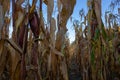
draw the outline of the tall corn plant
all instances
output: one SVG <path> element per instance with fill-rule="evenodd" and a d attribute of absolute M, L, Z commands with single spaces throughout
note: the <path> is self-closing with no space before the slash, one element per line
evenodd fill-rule
<path fill-rule="evenodd" d="M 106 73 L 105 69 L 106 69 L 105 65 L 102 65 L 106 63 L 104 61 L 103 57 L 104 58 L 103 54 L 105 54 L 103 51 L 104 48 L 102 43 L 103 43 L 104 39 L 104 35 L 106 38 L 107 36 L 105 35 L 106 33 L 103 34 L 104 30 L 105 32 L 104 27 L 102 24 L 101 15 L 101 0 L 97 1 L 95 0 L 91 0 L 93 1 L 87 1 L 90 3 L 89 7 L 90 5 L 91 9 L 89 9 L 89 13 L 90 15 L 88 19 L 89 19 L 88 24 L 89 24 L 91 37 L 89 40 L 90 40 L 90 63 L 91 71 L 92 75 L 91 73 L 91 78 L 94 80 L 96 79 L 101 80 L 106 80 Z"/>
<path fill-rule="evenodd" d="M 88 4 L 89 10 L 87 16 L 88 17 L 84 19 L 87 20 L 88 24 L 88 28 L 87 26 L 84 31 L 81 32 L 86 35 L 83 38 L 80 34 L 81 30 L 77 30 L 76 28 L 76 39 L 77 43 L 75 44 L 79 45 L 76 47 L 80 49 L 78 50 L 77 48 L 78 56 L 80 57 L 79 61 L 82 78 L 84 80 L 92 79 L 93 80 L 103 80 L 110 79 L 112 74 L 111 69 L 108 65 L 109 65 L 114 64 L 114 56 L 116 53 L 117 52 L 111 50 L 114 44 L 118 44 L 119 42 L 117 37 L 116 41 L 118 43 L 114 43 L 112 46 L 112 43 L 111 43 L 114 38 L 112 36 L 114 32 L 112 29 L 112 28 L 107 31 L 105 28 L 101 19 L 101 3 L 100 1 L 92 0 L 88 0 Z M 110 60 L 111 60 L 111 62 L 107 61 Z M 110 21 L 109 25 L 111 23 Z M 116 47 L 115 48 L 116 50 Z M 112 53 L 114 54 L 111 54 Z"/>
<path fill-rule="evenodd" d="M 55 21 L 53 17 L 52 19 L 52 15 L 54 4 L 53 0 L 51 1 L 44 0 L 46 1 L 44 1 L 47 5 L 48 10 L 47 8 L 48 15 L 47 13 L 48 20 L 47 18 L 48 28 L 50 25 L 50 32 L 49 34 L 49 29 L 47 29 L 45 34 L 48 34 L 45 36 L 47 40 L 47 43 L 50 43 L 47 48 L 49 47 L 51 48 L 47 50 L 48 52 L 48 73 L 47 77 L 48 76 L 47 78 L 50 80 L 52 79 L 53 80 L 59 79 L 68 80 L 68 76 L 67 69 L 66 60 L 64 56 L 65 48 L 64 50 L 65 46 L 64 48 L 65 44 L 65 35 L 67 30 L 66 28 L 66 24 L 68 19 L 72 13 L 73 11 L 74 6 L 76 2 L 75 0 L 71 1 L 65 0 L 66 1 L 58 0 L 57 0 L 58 12 L 59 12 L 58 15 L 58 20 L 57 18 L 58 26 L 58 31 L 56 35 L 56 41 L 55 39 L 56 21 Z M 69 2 L 71 4 L 66 4 Z M 56 54 L 57 52 L 57 56 Z"/>
<path fill-rule="evenodd" d="M 8 65 L 9 66 L 7 70 L 9 71 L 10 75 L 10 79 L 13 80 L 25 80 L 26 78 L 26 64 L 25 57 L 27 50 L 27 43 L 28 27 L 28 21 L 30 22 L 31 28 L 32 31 L 36 39 L 37 36 L 38 38 L 39 32 L 39 27 L 38 29 L 39 24 L 38 23 L 38 19 L 36 18 L 38 18 L 37 14 L 34 13 L 34 9 L 35 1 L 33 1 L 33 5 L 31 9 L 30 8 L 30 12 L 26 15 L 24 14 L 26 14 L 24 10 L 21 6 L 21 4 L 25 1 L 23 0 L 19 0 L 15 2 L 15 0 L 13 0 L 12 3 L 13 7 L 12 5 L 13 11 L 12 9 L 13 15 L 13 35 L 12 37 L 13 41 L 8 39 L 4 35 L 6 34 L 4 34 L 5 32 L 3 32 L 3 36 L 2 35 L 3 39 L 4 39 L 9 43 L 10 43 L 11 46 L 8 46 L 7 50 L 5 51 L 9 51 L 10 54 L 8 56 L 8 64 L 6 66 Z M 37 71 L 40 71 L 38 70 L 34 70 L 37 75 L 37 76 L 34 77 L 38 80 L 40 80 L 39 75 Z M 37 62 L 36 57 L 32 59 L 35 61 L 34 63 L 33 61 L 33 64 L 36 68 L 37 63 L 36 62 Z M 4 7 L 3 15 L 4 13 L 4 16 L 9 7 Z M 8 5 L 9 6 L 7 2 L 6 4 L 5 1 L 1 1 L 2 5 L 4 4 L 4 6 Z M 8 18 L 4 19 L 3 20 L 8 23 L 10 21 L 6 20 Z M 5 29 L 6 26 L 5 24 L 5 27 L 4 27 L 0 29 L 4 29 L 6 31 Z M 4 45 L 5 44 L 7 43 L 3 43 L 3 47 Z M 31 20 L 30 16 L 31 18 L 32 16 L 32 22 Z M 33 47 L 33 51 L 34 49 L 36 47 Z M 5 57 L 2 58 L 6 59 Z M 15 42 L 15 43 L 13 42 L 14 40 Z M 38 43 L 34 44 L 37 45 L 37 44 Z M 6 63 L 3 61 L 2 61 L 2 62 Z M 36 49 L 35 51 L 37 51 Z M 36 52 L 35 54 L 37 54 Z M 7 35 L 7 32 L 6 33 Z"/>
<path fill-rule="evenodd" d="M 65 35 L 67 30 L 66 25 L 67 21 L 71 15 L 73 11 L 74 7 L 76 3 L 76 0 L 68 1 L 70 0 L 59 0 L 61 1 L 57 0 L 59 1 L 58 4 L 59 2 L 58 6 L 58 10 L 59 12 L 58 17 L 57 21 L 58 19 L 57 23 L 58 21 L 58 31 L 56 37 L 56 45 L 55 43 L 56 48 L 58 51 L 62 51 L 63 48 L 65 43 Z M 65 58 L 63 57 L 58 57 L 58 61 L 57 62 L 59 67 L 58 68 L 60 72 L 58 72 L 62 74 L 60 75 L 62 75 L 60 79 L 68 80 L 67 66 L 65 62 Z M 63 49 L 63 51 L 62 54 L 64 51 Z"/>
<path fill-rule="evenodd" d="M 7 60 L 8 51 L 7 47 L 8 49 L 8 44 L 6 43 L 5 38 L 8 38 L 9 36 L 8 37 L 9 31 L 8 27 L 9 28 L 8 26 L 10 21 L 10 19 L 7 15 L 6 17 L 6 13 L 8 16 L 7 10 L 9 13 L 10 4 L 9 0 L 7 0 L 8 2 L 7 4 L 5 0 L 1 0 L 3 1 L 0 1 L 0 68 L 1 66 L 0 72 L 0 76 L 1 78 L 0 79 L 9 79 L 9 77 L 4 78 L 6 77 L 3 76 L 8 74 L 5 73 L 5 71 Z"/>
<path fill-rule="evenodd" d="M 85 23 L 87 19 L 88 25 L 87 23 L 88 27 L 86 26 L 85 30 L 83 32 L 82 30 L 82 35 L 78 35 L 75 37 L 78 37 L 78 43 L 77 43 L 80 48 L 79 47 L 78 53 L 81 55 L 79 55 L 81 59 L 80 60 L 78 59 L 80 62 L 80 68 L 82 68 L 81 71 L 82 79 L 85 80 L 91 79 L 94 80 L 106 80 L 106 74 L 107 76 L 106 69 L 107 67 L 105 66 L 107 65 L 105 59 L 106 52 L 103 50 L 106 50 L 106 48 L 105 48 L 107 44 L 106 45 L 107 37 L 103 23 L 101 19 L 101 0 L 98 1 L 94 0 L 88 0 L 88 4 L 89 10 L 84 22 Z M 85 37 L 81 36 L 84 34 L 85 34 Z M 79 32 L 81 32 L 80 29 Z M 79 34 L 81 33 L 76 33 Z M 104 63 L 105 65 L 103 65 Z"/>

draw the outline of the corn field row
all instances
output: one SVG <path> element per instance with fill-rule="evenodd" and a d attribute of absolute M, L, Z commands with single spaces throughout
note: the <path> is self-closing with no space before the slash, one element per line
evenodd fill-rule
<path fill-rule="evenodd" d="M 85 16 L 83 10 L 80 11 L 80 16 L 83 21 L 84 22 L 80 22 L 75 20 L 72 22 L 74 27 L 75 33 L 75 41 L 70 45 L 69 39 L 66 33 L 68 30 L 66 26 L 68 20 L 71 16 L 73 12 L 74 8 L 76 4 L 76 0 L 56 0 L 58 12 L 56 20 L 52 15 L 54 10 L 55 5 L 55 1 L 53 0 L 0 0 L 0 80 L 120 80 L 120 21 L 120 14 L 119 12 L 117 15 L 110 12 L 109 11 L 105 13 L 105 21 L 104 23 L 101 17 L 101 0 L 87 0 L 88 13 Z M 43 15 L 43 8 L 42 4 L 45 4 L 47 7 L 47 26 L 45 22 Z M 75 70 L 75 75 L 80 77 L 75 79 L 75 78 L 71 76 L 72 72 L 71 67 Z M 119 0 L 115 0 L 114 6 L 120 3 Z M 10 34 L 10 24 L 12 24 L 12 34 Z M 10 15 L 10 8 L 12 11 L 12 15 Z M 39 7 L 35 6 L 39 3 Z M 32 5 L 29 4 L 32 1 Z M 81 28 L 85 27 L 84 30 Z M 118 10 L 120 12 L 119 7 Z M 78 3 L 81 4 L 83 3 Z"/>

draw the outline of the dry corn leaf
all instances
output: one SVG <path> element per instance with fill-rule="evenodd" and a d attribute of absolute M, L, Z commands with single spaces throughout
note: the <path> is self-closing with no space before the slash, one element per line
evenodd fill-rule
<path fill-rule="evenodd" d="M 18 14 L 18 17 L 16 21 L 15 20 L 16 32 L 17 32 L 19 27 L 23 21 L 25 16 L 23 12 L 20 11 L 16 14 Z"/>
<path fill-rule="evenodd" d="M 50 33 L 51 43 L 53 46 L 54 48 L 55 46 L 55 36 L 56 26 L 56 22 L 54 18 L 51 19 L 51 20 Z"/>
<path fill-rule="evenodd" d="M 4 6 L 0 5 L 0 31 L 1 29 L 1 28 L 3 24 L 3 7 Z"/>
<path fill-rule="evenodd" d="M 89 0 L 87 2 L 87 6 L 90 7 L 91 5 L 91 1 Z"/>
<path fill-rule="evenodd" d="M 1 4 L 0 7 L 0 40 L 2 35 L 2 31 L 3 23 L 4 23 L 3 20 L 3 8 Z"/>
<path fill-rule="evenodd" d="M 17 46 L 15 42 L 10 39 L 6 39 L 7 42 L 17 51 L 21 54 L 23 54 L 23 50 L 18 46 Z"/>
<path fill-rule="evenodd" d="M 48 71 L 51 71 L 51 57 L 52 59 L 51 52 L 48 56 Z"/>
<path fill-rule="evenodd" d="M 61 0 L 62 5 L 62 9 L 60 13 L 59 12 L 60 16 L 60 25 L 63 27 L 67 27 L 64 25 L 66 25 L 68 18 L 72 15 L 74 7 L 76 3 L 76 0 L 70 0 L 72 1 L 66 0 Z"/>
<path fill-rule="evenodd" d="M 43 0 L 43 1 L 47 6 L 48 4 L 48 0 Z"/>
<path fill-rule="evenodd" d="M 66 29 L 62 28 L 57 32 L 56 40 L 56 44 L 55 45 L 57 50 L 60 51 L 61 51 L 61 47 L 64 42 L 65 36 L 66 31 L 64 30 Z M 66 27 L 65 26 L 65 28 L 66 28 Z"/>
<path fill-rule="evenodd" d="M 48 0 L 47 10 L 47 14 L 48 22 L 49 23 L 51 19 L 53 10 L 54 8 L 54 0 Z"/>
<path fill-rule="evenodd" d="M 7 58 L 6 60 L 7 51 L 5 45 L 5 41 L 4 40 L 0 40 L 0 76 L 3 72 L 6 64 L 6 62 Z"/>
<path fill-rule="evenodd" d="M 37 0 L 33 0 L 32 5 L 32 7 L 30 9 L 30 14 L 34 12 L 35 8 L 35 7 Z"/>
<path fill-rule="evenodd" d="M 16 21 L 15 20 L 16 32 L 18 31 L 18 28 L 23 21 L 24 17 L 25 17 L 23 12 L 19 11 L 18 13 L 18 17 Z"/>
<path fill-rule="evenodd" d="M 47 51 L 45 48 L 42 52 L 42 55 L 40 56 L 44 57 Z"/>
<path fill-rule="evenodd" d="M 62 7 L 62 5 L 60 0 L 57 0 L 57 2 L 58 12 L 60 12 Z"/>
<path fill-rule="evenodd" d="M 10 8 L 10 0 L 4 0 L 2 6 L 3 4 L 3 10 L 5 16 L 6 10 L 7 12 Z"/>
<path fill-rule="evenodd" d="M 32 5 L 31 9 L 30 7 L 30 13 L 33 13 L 35 8 L 35 5 Z"/>
<path fill-rule="evenodd" d="M 17 61 L 15 61 L 15 64 L 11 66 L 15 66 L 15 71 L 13 71 L 14 70 L 14 67 L 11 74 L 12 76 L 11 77 L 11 80 L 21 80 L 20 77 L 21 74 L 20 73 L 21 73 L 20 70 L 21 69 L 21 64 L 20 64 L 20 61 L 17 60 Z M 15 60 L 15 59 L 14 59 Z M 17 62 L 18 62 L 18 63 Z M 16 63 L 17 63 L 17 64 Z M 15 64 L 16 64 L 16 65 Z M 13 74 L 13 75 L 12 74 Z"/>
<path fill-rule="evenodd" d="M 17 66 L 21 64 L 19 63 L 20 61 L 20 54 L 19 56 L 18 52 L 14 51 L 16 50 L 10 46 L 8 46 L 9 52 L 10 50 L 9 56 L 10 54 L 10 61 L 9 62 L 10 66 L 10 70 L 11 80 L 19 80 L 20 76 L 19 78 L 20 75 L 17 74 L 20 74 L 20 66 Z"/>
<path fill-rule="evenodd" d="M 120 25 L 118 28 L 118 32 L 120 32 Z"/>
<path fill-rule="evenodd" d="M 99 25 L 99 29 L 101 29 L 101 23 L 102 25 L 101 18 L 101 0 L 96 0 L 94 1 L 95 7 L 95 11 L 97 19 Z"/>
<path fill-rule="evenodd" d="M 21 5 L 25 0 L 17 0 L 16 3 L 17 5 Z"/>
<path fill-rule="evenodd" d="M 3 21 L 3 10 L 1 4 L 0 7 L 0 40 L 2 36 L 1 34 L 2 34 Z"/>
<path fill-rule="evenodd" d="M 64 58 L 62 62 L 61 61 L 60 69 L 63 76 L 64 80 L 68 80 L 68 75 L 67 66 L 64 60 Z"/>
<path fill-rule="evenodd" d="M 0 57 L 1 57 L 3 49 L 4 43 L 4 41 L 2 40 L 0 40 Z"/>
<path fill-rule="evenodd" d="M 52 51 L 57 55 L 61 56 L 61 57 L 65 56 L 60 52 L 58 51 L 54 48 L 53 47 L 53 46 L 49 45 L 51 46 L 49 46 Z"/>
<path fill-rule="evenodd" d="M 41 16 L 40 21 L 41 24 L 40 24 L 42 32 L 44 33 L 42 34 L 45 34 L 45 30 L 44 23 L 44 19 L 42 14 L 40 14 L 40 18 Z"/>

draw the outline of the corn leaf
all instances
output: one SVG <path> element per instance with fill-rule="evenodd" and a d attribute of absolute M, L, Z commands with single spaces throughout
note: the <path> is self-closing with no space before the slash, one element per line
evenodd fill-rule
<path fill-rule="evenodd" d="M 95 57 L 95 50 L 93 46 L 91 54 L 91 61 L 92 65 L 94 65 Z"/>
<path fill-rule="evenodd" d="M 49 23 L 51 19 L 53 10 L 54 8 L 54 0 L 48 0 L 47 10 L 47 14 L 48 22 Z"/>
<path fill-rule="evenodd" d="M 57 5 L 59 13 L 60 12 L 62 7 L 61 1 L 59 0 L 57 0 Z"/>
<path fill-rule="evenodd" d="M 60 68 L 61 70 L 61 74 L 62 72 L 63 78 L 64 80 L 68 80 L 68 75 L 67 70 L 67 66 L 65 62 L 66 61 L 62 61 Z"/>
<path fill-rule="evenodd" d="M 37 0 L 33 0 L 32 5 L 32 7 L 30 9 L 30 14 L 34 12 L 35 8 L 35 7 Z"/>
<path fill-rule="evenodd" d="M 2 35 L 2 34 L 1 30 L 2 32 L 3 22 L 4 24 L 3 19 L 3 8 L 1 4 L 0 7 L 0 40 Z"/>
<path fill-rule="evenodd" d="M 21 5 L 25 0 L 17 0 L 16 3 L 17 5 Z"/>
<path fill-rule="evenodd" d="M 2 6 L 3 4 L 3 8 L 4 16 L 6 12 L 9 11 L 10 7 L 10 0 L 4 0 Z"/>
<path fill-rule="evenodd" d="M 65 56 L 60 52 L 58 51 L 50 45 L 51 50 L 57 55 L 58 55 L 62 57 Z"/>
<path fill-rule="evenodd" d="M 52 59 L 51 52 L 48 56 L 48 71 L 51 71 L 51 57 Z"/>
<path fill-rule="evenodd" d="M 5 45 L 4 46 L 5 42 L 4 40 L 0 40 L 0 45 L 1 43 L 0 48 L 0 76 L 3 72 L 5 67 L 6 61 L 6 57 L 7 53 L 6 50 L 7 52 Z"/>
<path fill-rule="evenodd" d="M 101 19 L 101 0 L 96 0 L 94 1 L 95 7 L 95 11 L 97 19 L 99 25 L 99 29 L 101 29 L 101 22 L 102 24 Z"/>
<path fill-rule="evenodd" d="M 54 18 L 51 19 L 51 20 L 50 33 L 51 43 L 53 46 L 54 48 L 55 46 L 55 36 L 56 26 L 56 22 Z"/>
<path fill-rule="evenodd" d="M 10 39 L 6 39 L 7 42 L 17 51 L 21 54 L 23 54 L 23 50 L 18 46 L 17 46 L 15 42 Z"/>
<path fill-rule="evenodd" d="M 98 28 L 95 30 L 95 35 L 94 39 L 95 41 L 99 39 L 100 35 L 100 32 Z"/>
<path fill-rule="evenodd" d="M 15 51 L 14 48 L 13 48 L 10 46 L 8 46 L 9 52 L 9 59 L 10 57 L 9 61 L 10 67 L 9 66 L 11 77 L 12 80 L 16 79 L 14 80 L 19 80 L 20 74 L 20 68 L 19 64 L 20 66 L 19 60 L 20 62 L 20 54 L 19 56 L 18 52 Z"/>
<path fill-rule="evenodd" d="M 48 0 L 43 0 L 43 1 L 47 6 L 48 4 Z"/>
<path fill-rule="evenodd" d="M 16 32 L 17 32 L 20 26 L 23 21 L 25 16 L 23 12 L 19 11 L 18 13 L 18 17 L 16 21 L 15 20 Z"/>

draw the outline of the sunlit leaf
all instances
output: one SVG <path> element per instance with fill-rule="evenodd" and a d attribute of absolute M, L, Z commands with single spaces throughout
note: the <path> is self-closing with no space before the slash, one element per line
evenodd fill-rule
<path fill-rule="evenodd" d="M 23 14 L 20 10 L 18 13 L 18 17 L 16 21 L 15 20 L 16 32 L 17 32 L 19 27 L 20 27 L 21 22 L 22 23 L 25 16 L 24 17 L 24 12 Z"/>
<path fill-rule="evenodd" d="M 60 12 L 62 7 L 61 1 L 59 0 L 57 0 L 58 11 Z"/>
<path fill-rule="evenodd" d="M 34 12 L 37 0 L 33 0 L 32 5 L 32 7 L 30 9 L 30 14 Z"/>

